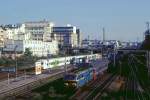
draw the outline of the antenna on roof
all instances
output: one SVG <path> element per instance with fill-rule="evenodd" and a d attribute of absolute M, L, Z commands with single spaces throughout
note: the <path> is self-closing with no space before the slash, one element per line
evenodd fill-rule
<path fill-rule="evenodd" d="M 88 34 L 88 42 L 90 40 L 90 36 Z"/>
<path fill-rule="evenodd" d="M 44 17 L 43 21 L 46 22 L 46 19 Z"/>
<path fill-rule="evenodd" d="M 149 31 L 149 22 L 148 21 L 146 22 L 147 28 Z"/>
<path fill-rule="evenodd" d="M 105 40 L 105 28 L 103 26 L 103 43 Z"/>

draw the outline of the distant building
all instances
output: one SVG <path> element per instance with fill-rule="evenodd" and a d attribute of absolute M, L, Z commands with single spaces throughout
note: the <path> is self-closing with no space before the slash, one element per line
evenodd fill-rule
<path fill-rule="evenodd" d="M 25 30 L 25 33 L 31 33 L 32 37 L 32 40 L 36 40 L 47 41 L 51 40 L 50 34 L 52 31 L 52 27 L 54 26 L 52 22 L 51 24 L 49 21 L 42 20 L 44 21 L 29 22 L 24 22 L 26 23 L 22 24 L 22 28 L 23 26 Z"/>
<path fill-rule="evenodd" d="M 141 48 L 145 50 L 150 50 L 150 35 L 149 22 L 147 24 L 147 29 L 144 34 L 145 35 L 145 39 L 142 44 Z"/>
<path fill-rule="evenodd" d="M 15 43 L 21 43 L 18 45 L 22 45 L 25 49 L 27 46 L 28 45 L 30 45 L 33 52 L 33 54 L 41 55 L 40 53 L 36 53 L 35 48 L 45 48 L 40 45 L 40 44 L 44 45 L 46 45 L 46 43 L 54 44 L 58 47 L 60 48 L 58 49 L 63 51 L 62 48 L 69 47 L 79 47 L 81 44 L 81 37 L 80 30 L 75 27 L 70 25 L 66 26 L 55 27 L 54 24 L 48 21 L 44 20 L 40 21 L 37 21 L 25 22 L 21 24 L 11 25 L 12 24 L 2 26 L 5 30 L 6 34 L 5 32 L 6 37 L 5 40 L 6 40 L 5 45 L 5 49 L 4 47 L 5 53 L 8 52 L 6 47 L 10 47 L 8 46 L 11 44 L 12 49 L 13 48 L 12 44 L 13 45 L 17 44 Z M 53 41 L 57 41 L 57 43 L 53 43 Z M 10 42 L 10 41 L 14 41 L 14 43 L 11 43 Z M 22 49 L 22 52 L 24 52 L 24 49 Z M 21 41 L 22 41 L 22 43 L 18 42 Z M 38 50 L 42 52 L 40 49 Z M 30 44 L 34 43 L 33 44 L 33 45 Z M 52 50 L 54 49 L 52 48 L 51 48 Z M 13 49 L 10 50 L 10 51 L 13 50 Z M 25 42 L 28 41 L 27 43 Z M 33 46 L 36 45 L 35 47 Z M 57 49 L 56 51 L 58 52 Z M 41 43 L 39 44 L 37 43 Z M 47 49 L 43 49 L 45 50 Z"/>
<path fill-rule="evenodd" d="M 60 47 L 66 46 L 71 47 L 78 47 L 80 44 L 80 33 L 79 29 L 78 29 L 74 26 L 66 26 L 64 27 L 53 27 L 52 30 L 52 36 L 51 34 L 52 38 L 53 38 L 58 41 Z"/>
<path fill-rule="evenodd" d="M 0 48 L 3 48 L 4 46 L 4 41 L 6 37 L 5 34 L 6 36 L 6 32 L 1 26 L 0 28 Z"/>
<path fill-rule="evenodd" d="M 12 37 L 15 38 L 12 40 L 32 40 L 32 34 L 30 33 L 18 33 L 20 34 L 16 34 Z"/>
<path fill-rule="evenodd" d="M 5 43 L 5 47 L 3 51 L 4 51 L 4 54 L 12 55 L 13 54 L 16 52 L 18 53 L 16 54 L 22 54 L 24 53 L 26 48 L 29 48 L 31 50 L 32 54 L 40 57 L 43 56 L 47 56 L 48 54 L 55 55 L 58 53 L 58 45 L 57 41 L 47 42 L 32 40 L 10 40 Z"/>
<path fill-rule="evenodd" d="M 13 25 L 6 25 L 5 27 L 8 40 L 9 39 L 16 40 L 17 35 L 19 35 L 19 36 L 23 34 L 25 35 L 26 34 L 30 34 L 31 36 L 30 35 L 30 40 L 36 40 L 45 41 L 49 41 L 51 40 L 51 36 L 50 35 L 53 24 L 54 23 L 52 23 L 48 21 L 42 20 L 44 21 L 38 21 L 26 22 L 21 24 Z"/>

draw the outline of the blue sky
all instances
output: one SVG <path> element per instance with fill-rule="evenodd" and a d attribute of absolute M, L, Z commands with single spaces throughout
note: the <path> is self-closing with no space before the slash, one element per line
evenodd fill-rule
<path fill-rule="evenodd" d="M 96 39 L 102 39 L 102 28 L 105 27 L 106 33 L 106 39 L 113 39 L 129 41 L 136 41 L 137 39 L 142 40 L 143 38 L 143 33 L 146 28 L 146 24 L 145 26 L 146 21 L 150 21 L 150 8 L 149 3 L 150 5 L 150 0 L 1 0 L 0 7 L 0 24 L 16 23 L 28 21 L 33 21 L 46 19 L 53 22 L 57 25 L 62 25 L 71 24 L 76 26 L 80 28 L 83 35 L 82 37 L 84 38 L 90 35 L 91 38 Z"/>

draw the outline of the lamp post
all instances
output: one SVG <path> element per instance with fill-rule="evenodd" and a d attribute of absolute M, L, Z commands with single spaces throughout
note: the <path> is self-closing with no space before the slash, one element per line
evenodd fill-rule
<path fill-rule="evenodd" d="M 115 55 L 116 57 L 116 52 L 115 47 L 114 45 L 114 67 L 116 64 L 116 58 Z"/>
<path fill-rule="evenodd" d="M 26 79 L 26 69 L 24 69 L 24 79 Z"/>
<path fill-rule="evenodd" d="M 103 44 L 101 47 L 101 52 L 102 58 L 103 60 Z"/>
<path fill-rule="evenodd" d="M 8 85 L 10 82 L 10 74 L 8 70 Z"/>
<path fill-rule="evenodd" d="M 17 81 L 17 73 L 18 75 L 17 70 L 18 65 L 17 62 L 17 58 L 16 54 L 17 56 L 16 50 L 18 46 L 19 45 L 15 45 L 14 51 L 15 53 L 15 69 L 16 79 Z"/>
<path fill-rule="evenodd" d="M 66 60 L 66 58 L 67 50 L 66 47 L 64 53 L 65 51 L 65 75 L 67 72 Z"/>
<path fill-rule="evenodd" d="M 47 65 L 50 65 L 48 63 L 50 58 L 50 54 L 48 49 L 47 52 Z M 50 66 L 49 68 L 49 74 L 50 72 Z"/>

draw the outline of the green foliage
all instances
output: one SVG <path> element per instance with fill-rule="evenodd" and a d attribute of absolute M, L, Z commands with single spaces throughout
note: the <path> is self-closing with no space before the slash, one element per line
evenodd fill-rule
<path fill-rule="evenodd" d="M 37 94 L 34 95 L 32 99 L 33 100 L 42 100 L 43 96 L 42 98 L 42 95 L 37 93 Z"/>
<path fill-rule="evenodd" d="M 26 48 L 24 54 L 24 56 L 31 57 L 32 55 L 32 51 L 31 53 L 30 48 Z"/>
<path fill-rule="evenodd" d="M 34 56 L 32 56 L 32 53 L 29 48 L 26 48 L 25 53 L 24 51 L 24 55 L 21 56 L 16 58 L 17 59 L 13 59 L 8 57 L 4 57 L 0 58 L 0 66 L 15 66 L 16 63 L 16 61 L 19 67 L 22 66 L 28 66 L 32 65 L 37 61 L 38 57 Z"/>
<path fill-rule="evenodd" d="M 17 59 L 19 61 L 17 61 L 19 66 L 25 66 L 23 65 L 29 66 L 27 65 L 32 65 L 36 62 L 38 58 L 35 56 L 26 56 L 24 55 L 22 56 Z"/>
<path fill-rule="evenodd" d="M 18 61 L 18 65 L 20 66 L 24 66 L 24 65 L 28 66 L 32 65 L 36 62 L 38 58 L 36 56 L 32 56 L 32 51 L 31 53 L 30 48 L 26 48 L 24 54 L 25 55 L 23 55 L 17 59 Z"/>
<path fill-rule="evenodd" d="M 15 66 L 15 62 L 16 62 L 14 59 L 10 58 L 9 58 L 4 57 L 0 58 L 0 66 Z"/>
<path fill-rule="evenodd" d="M 0 59 L 0 66 L 6 65 L 5 64 L 6 61 L 4 59 Z"/>
<path fill-rule="evenodd" d="M 72 96 L 75 92 L 75 88 L 68 87 L 64 86 L 64 82 L 62 78 L 60 79 L 58 79 L 54 81 L 42 86 L 37 88 L 34 90 L 32 91 L 35 92 L 40 93 L 45 92 L 47 93 L 43 95 L 43 100 L 68 100 L 70 96 Z M 53 93 L 57 96 L 55 97 L 50 97 L 49 93 Z"/>

